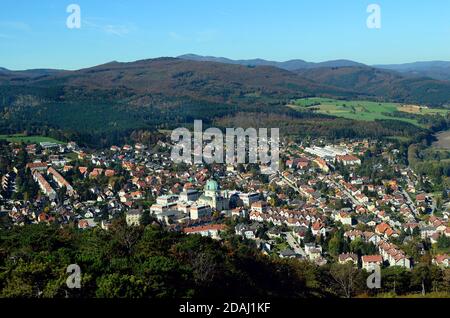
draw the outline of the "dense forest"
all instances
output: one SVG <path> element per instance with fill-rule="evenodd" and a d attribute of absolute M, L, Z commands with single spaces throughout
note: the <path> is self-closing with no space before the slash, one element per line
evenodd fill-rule
<path fill-rule="evenodd" d="M 324 137 L 329 139 L 352 138 L 359 138 L 412 137 L 418 140 L 427 134 L 427 130 L 407 123 L 391 120 L 368 122 L 363 122 L 329 116 L 306 111 L 301 113 L 284 106 L 281 102 L 267 105 L 258 104 L 241 107 L 237 105 L 218 104 L 188 100 L 176 107 L 172 106 L 164 109 L 154 106 L 142 106 L 137 109 L 115 102 L 107 103 L 103 101 L 93 102 L 80 100 L 76 102 L 53 103 L 40 105 L 38 110 L 34 107 L 28 107 L 4 108 L 0 116 L 0 134 L 25 133 L 29 135 L 44 135 L 63 141 L 77 141 L 81 146 L 100 147 L 107 147 L 113 144 L 122 144 L 128 142 L 133 131 L 146 130 L 155 133 L 159 130 L 167 130 L 182 127 L 192 128 L 194 120 L 203 120 L 204 128 L 212 126 L 224 129 L 228 127 L 249 127 L 260 128 L 279 127 L 283 135 Z"/>

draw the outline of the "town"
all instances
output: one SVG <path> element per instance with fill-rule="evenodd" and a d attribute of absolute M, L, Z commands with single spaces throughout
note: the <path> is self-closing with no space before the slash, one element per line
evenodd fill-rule
<path fill-rule="evenodd" d="M 262 253 L 270 257 L 303 259 L 320 266 L 330 263 L 350 264 L 369 271 L 377 266 L 386 267 L 398 266 L 410 270 L 426 256 L 431 257 L 432 263 L 443 268 L 449 267 L 450 229 L 449 225 L 450 201 L 446 192 L 436 199 L 435 194 L 424 191 L 425 184 L 433 182 L 425 176 L 420 176 L 402 162 L 400 152 L 393 143 L 369 140 L 347 140 L 332 144 L 319 139 L 306 141 L 283 140 L 280 145 L 280 170 L 270 175 L 262 174 L 257 164 L 197 164 L 173 163 L 170 157 L 171 141 L 159 141 L 154 145 L 135 144 L 111 147 L 101 151 L 80 148 L 74 141 L 66 144 L 48 142 L 23 144 L 2 143 L 1 207 L 0 218 L 2 226 L 10 227 L 41 223 L 72 224 L 83 230 L 98 227 L 107 230 L 115 218 L 125 217 L 128 226 L 138 226 L 156 222 L 172 231 L 203 235 L 221 241 L 225 235 L 233 235 L 250 242 Z"/>

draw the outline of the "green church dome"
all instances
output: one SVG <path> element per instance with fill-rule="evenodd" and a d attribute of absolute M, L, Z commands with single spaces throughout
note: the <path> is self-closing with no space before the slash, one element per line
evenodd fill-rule
<path fill-rule="evenodd" d="M 208 180 L 205 186 L 204 190 L 207 191 L 217 191 L 219 190 L 219 186 L 217 182 L 215 180 L 209 179 L 211 180 Z"/>

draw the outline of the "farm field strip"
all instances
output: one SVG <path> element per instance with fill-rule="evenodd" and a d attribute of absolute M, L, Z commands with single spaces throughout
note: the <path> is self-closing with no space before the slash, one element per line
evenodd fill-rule
<path fill-rule="evenodd" d="M 33 143 L 50 142 L 55 143 L 62 144 L 62 142 L 50 137 L 38 136 L 26 136 L 22 134 L 16 134 L 12 135 L 0 135 L 0 140 L 5 140 L 9 142 L 14 142 L 19 143 L 23 142 L 24 143 Z"/>
<path fill-rule="evenodd" d="M 288 106 L 297 110 L 308 109 L 316 111 L 318 113 L 356 120 L 368 121 L 381 120 L 397 120 L 407 122 L 419 126 L 421 126 L 417 119 L 413 118 L 407 118 L 406 115 L 427 115 L 440 114 L 445 115 L 449 111 L 446 109 L 428 108 L 428 107 L 416 105 L 404 105 L 397 103 L 392 103 L 365 101 L 349 101 L 324 98 L 303 98 Z M 404 113 L 405 117 L 395 114 L 399 112 Z"/>

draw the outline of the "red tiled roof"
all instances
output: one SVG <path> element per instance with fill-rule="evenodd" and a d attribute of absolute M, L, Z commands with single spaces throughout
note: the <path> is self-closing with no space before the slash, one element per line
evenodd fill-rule
<path fill-rule="evenodd" d="M 441 254 L 443 255 L 437 255 L 435 258 L 436 262 L 439 264 L 443 263 L 446 259 L 450 259 L 450 256 L 446 254 Z"/>
<path fill-rule="evenodd" d="M 363 263 L 378 263 L 383 261 L 381 255 L 365 255 L 367 256 L 362 256 L 362 259 Z"/>
<path fill-rule="evenodd" d="M 349 155 L 338 155 L 337 158 L 339 161 L 356 161 L 361 160 L 357 157 L 352 155 L 347 154 Z"/>
<path fill-rule="evenodd" d="M 183 232 L 186 233 L 192 233 L 208 231 L 213 230 L 221 231 L 225 230 L 226 226 L 223 224 L 212 224 L 210 225 L 200 226 L 187 228 L 183 229 Z"/>

